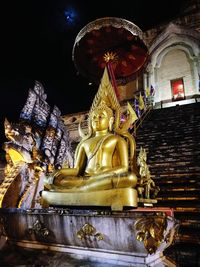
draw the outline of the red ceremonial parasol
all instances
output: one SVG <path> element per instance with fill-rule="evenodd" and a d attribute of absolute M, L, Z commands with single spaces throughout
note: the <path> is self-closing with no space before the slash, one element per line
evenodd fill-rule
<path fill-rule="evenodd" d="M 86 25 L 78 34 L 75 41 L 72 55 L 74 63 L 79 73 L 86 77 L 93 82 L 99 83 L 100 79 L 102 76 L 105 65 L 109 63 L 112 67 L 113 73 L 118 84 L 122 83 L 124 84 L 128 81 L 133 80 L 144 65 L 146 63 L 148 55 L 148 50 L 143 40 L 141 29 L 133 23 L 124 19 L 113 17 L 107 17 L 98 19 Z"/>

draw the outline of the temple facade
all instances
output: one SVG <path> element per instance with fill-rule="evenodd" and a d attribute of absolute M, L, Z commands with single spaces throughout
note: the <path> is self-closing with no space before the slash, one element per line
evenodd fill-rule
<path fill-rule="evenodd" d="M 153 87 L 155 91 L 155 96 L 154 101 L 157 106 L 174 101 L 181 100 L 190 99 L 199 94 L 200 50 L 199 44 L 200 38 L 200 5 L 199 1 L 190 1 L 182 9 L 180 16 L 172 20 L 157 26 L 144 32 L 144 38 L 149 50 L 149 59 L 147 65 L 143 74 L 138 77 L 127 85 L 119 87 L 120 97 L 123 100 L 132 98 L 134 92 L 139 90 L 140 91 Z"/>
<path fill-rule="evenodd" d="M 192 1 L 188 6 L 186 5 L 180 16 L 168 23 L 163 24 L 153 29 L 151 29 L 145 32 L 145 39 L 149 47 L 150 57 L 145 73 L 143 75 L 143 84 L 144 88 L 153 86 L 155 90 L 155 104 L 166 103 L 193 98 L 199 94 L 199 83 L 200 61 L 200 48 L 199 44 L 200 40 L 200 5 L 199 1 Z"/>
<path fill-rule="evenodd" d="M 154 90 L 154 108 L 168 107 L 180 104 L 192 103 L 198 100 L 200 93 L 199 77 L 200 73 L 200 1 L 196 0 L 194 1 L 189 1 L 183 6 L 179 15 L 170 21 L 168 21 L 144 32 L 144 40 L 149 50 L 149 59 L 142 73 L 132 81 L 131 81 L 125 85 L 118 86 L 119 97 L 120 101 L 132 100 L 135 94 L 141 91 L 143 95 L 148 90 Z M 78 134 L 77 130 L 79 121 L 83 123 L 83 128 L 86 123 L 87 117 L 87 111 L 74 114 L 70 114 L 63 117 L 64 121 L 70 132 L 70 136 L 74 142 L 78 142 Z"/>

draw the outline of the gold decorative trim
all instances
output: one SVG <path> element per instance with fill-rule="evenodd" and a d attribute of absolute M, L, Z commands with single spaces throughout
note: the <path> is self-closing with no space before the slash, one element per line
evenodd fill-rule
<path fill-rule="evenodd" d="M 143 242 L 144 246 L 150 255 L 156 252 L 161 243 L 165 241 L 165 232 L 167 228 L 167 216 L 164 214 L 159 214 L 155 215 L 141 218 L 135 221 L 134 227 L 136 234 L 136 239 L 141 242 Z"/>
<path fill-rule="evenodd" d="M 33 233 L 37 235 L 38 236 L 43 237 L 47 237 L 50 233 L 50 231 L 45 227 L 44 223 L 43 223 L 38 220 L 36 220 L 32 227 L 28 228 L 28 233 L 31 235 Z"/>
<path fill-rule="evenodd" d="M 103 57 L 105 62 L 107 63 L 111 61 L 116 61 L 117 59 L 117 54 L 113 52 L 109 52 L 105 53 Z"/>
<path fill-rule="evenodd" d="M 96 232 L 96 230 L 91 224 L 87 223 L 85 224 L 81 227 L 81 228 L 76 234 L 78 238 L 82 240 L 87 239 L 91 240 L 91 237 L 93 237 L 93 239 L 99 241 L 104 239 L 104 237 L 102 233 L 98 232 Z"/>

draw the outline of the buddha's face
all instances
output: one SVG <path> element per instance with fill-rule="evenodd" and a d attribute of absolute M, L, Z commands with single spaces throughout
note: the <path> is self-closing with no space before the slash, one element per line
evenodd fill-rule
<path fill-rule="evenodd" d="M 97 111 L 93 112 L 91 119 L 92 123 L 92 127 L 94 131 L 100 131 L 105 130 L 109 128 L 109 123 L 110 119 L 106 111 L 104 110 L 95 110 Z"/>

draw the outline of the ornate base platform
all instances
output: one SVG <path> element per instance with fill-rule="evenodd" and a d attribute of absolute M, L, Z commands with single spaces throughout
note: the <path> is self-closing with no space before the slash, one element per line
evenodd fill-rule
<path fill-rule="evenodd" d="M 84 261 L 93 261 L 101 263 L 112 264 L 123 266 L 175 266 L 172 262 L 167 260 L 163 255 L 163 251 L 172 243 L 176 229 L 176 222 L 173 218 L 173 212 L 169 209 L 156 209 L 140 208 L 135 210 L 120 212 L 116 212 L 97 210 L 96 211 L 86 210 L 51 209 L 37 210 L 5 209 L 0 210 L 2 232 L 7 236 L 9 242 L 15 245 L 26 248 L 63 252 L 73 258 Z"/>
<path fill-rule="evenodd" d="M 76 194 L 72 193 L 58 192 L 46 191 L 42 191 L 43 207 L 47 207 L 51 205 L 62 206 L 102 206 L 111 207 L 112 211 L 113 210 L 123 211 L 123 207 L 137 207 L 137 190 L 132 188 L 124 188 L 120 189 L 102 190 L 101 191 L 77 193 Z"/>

